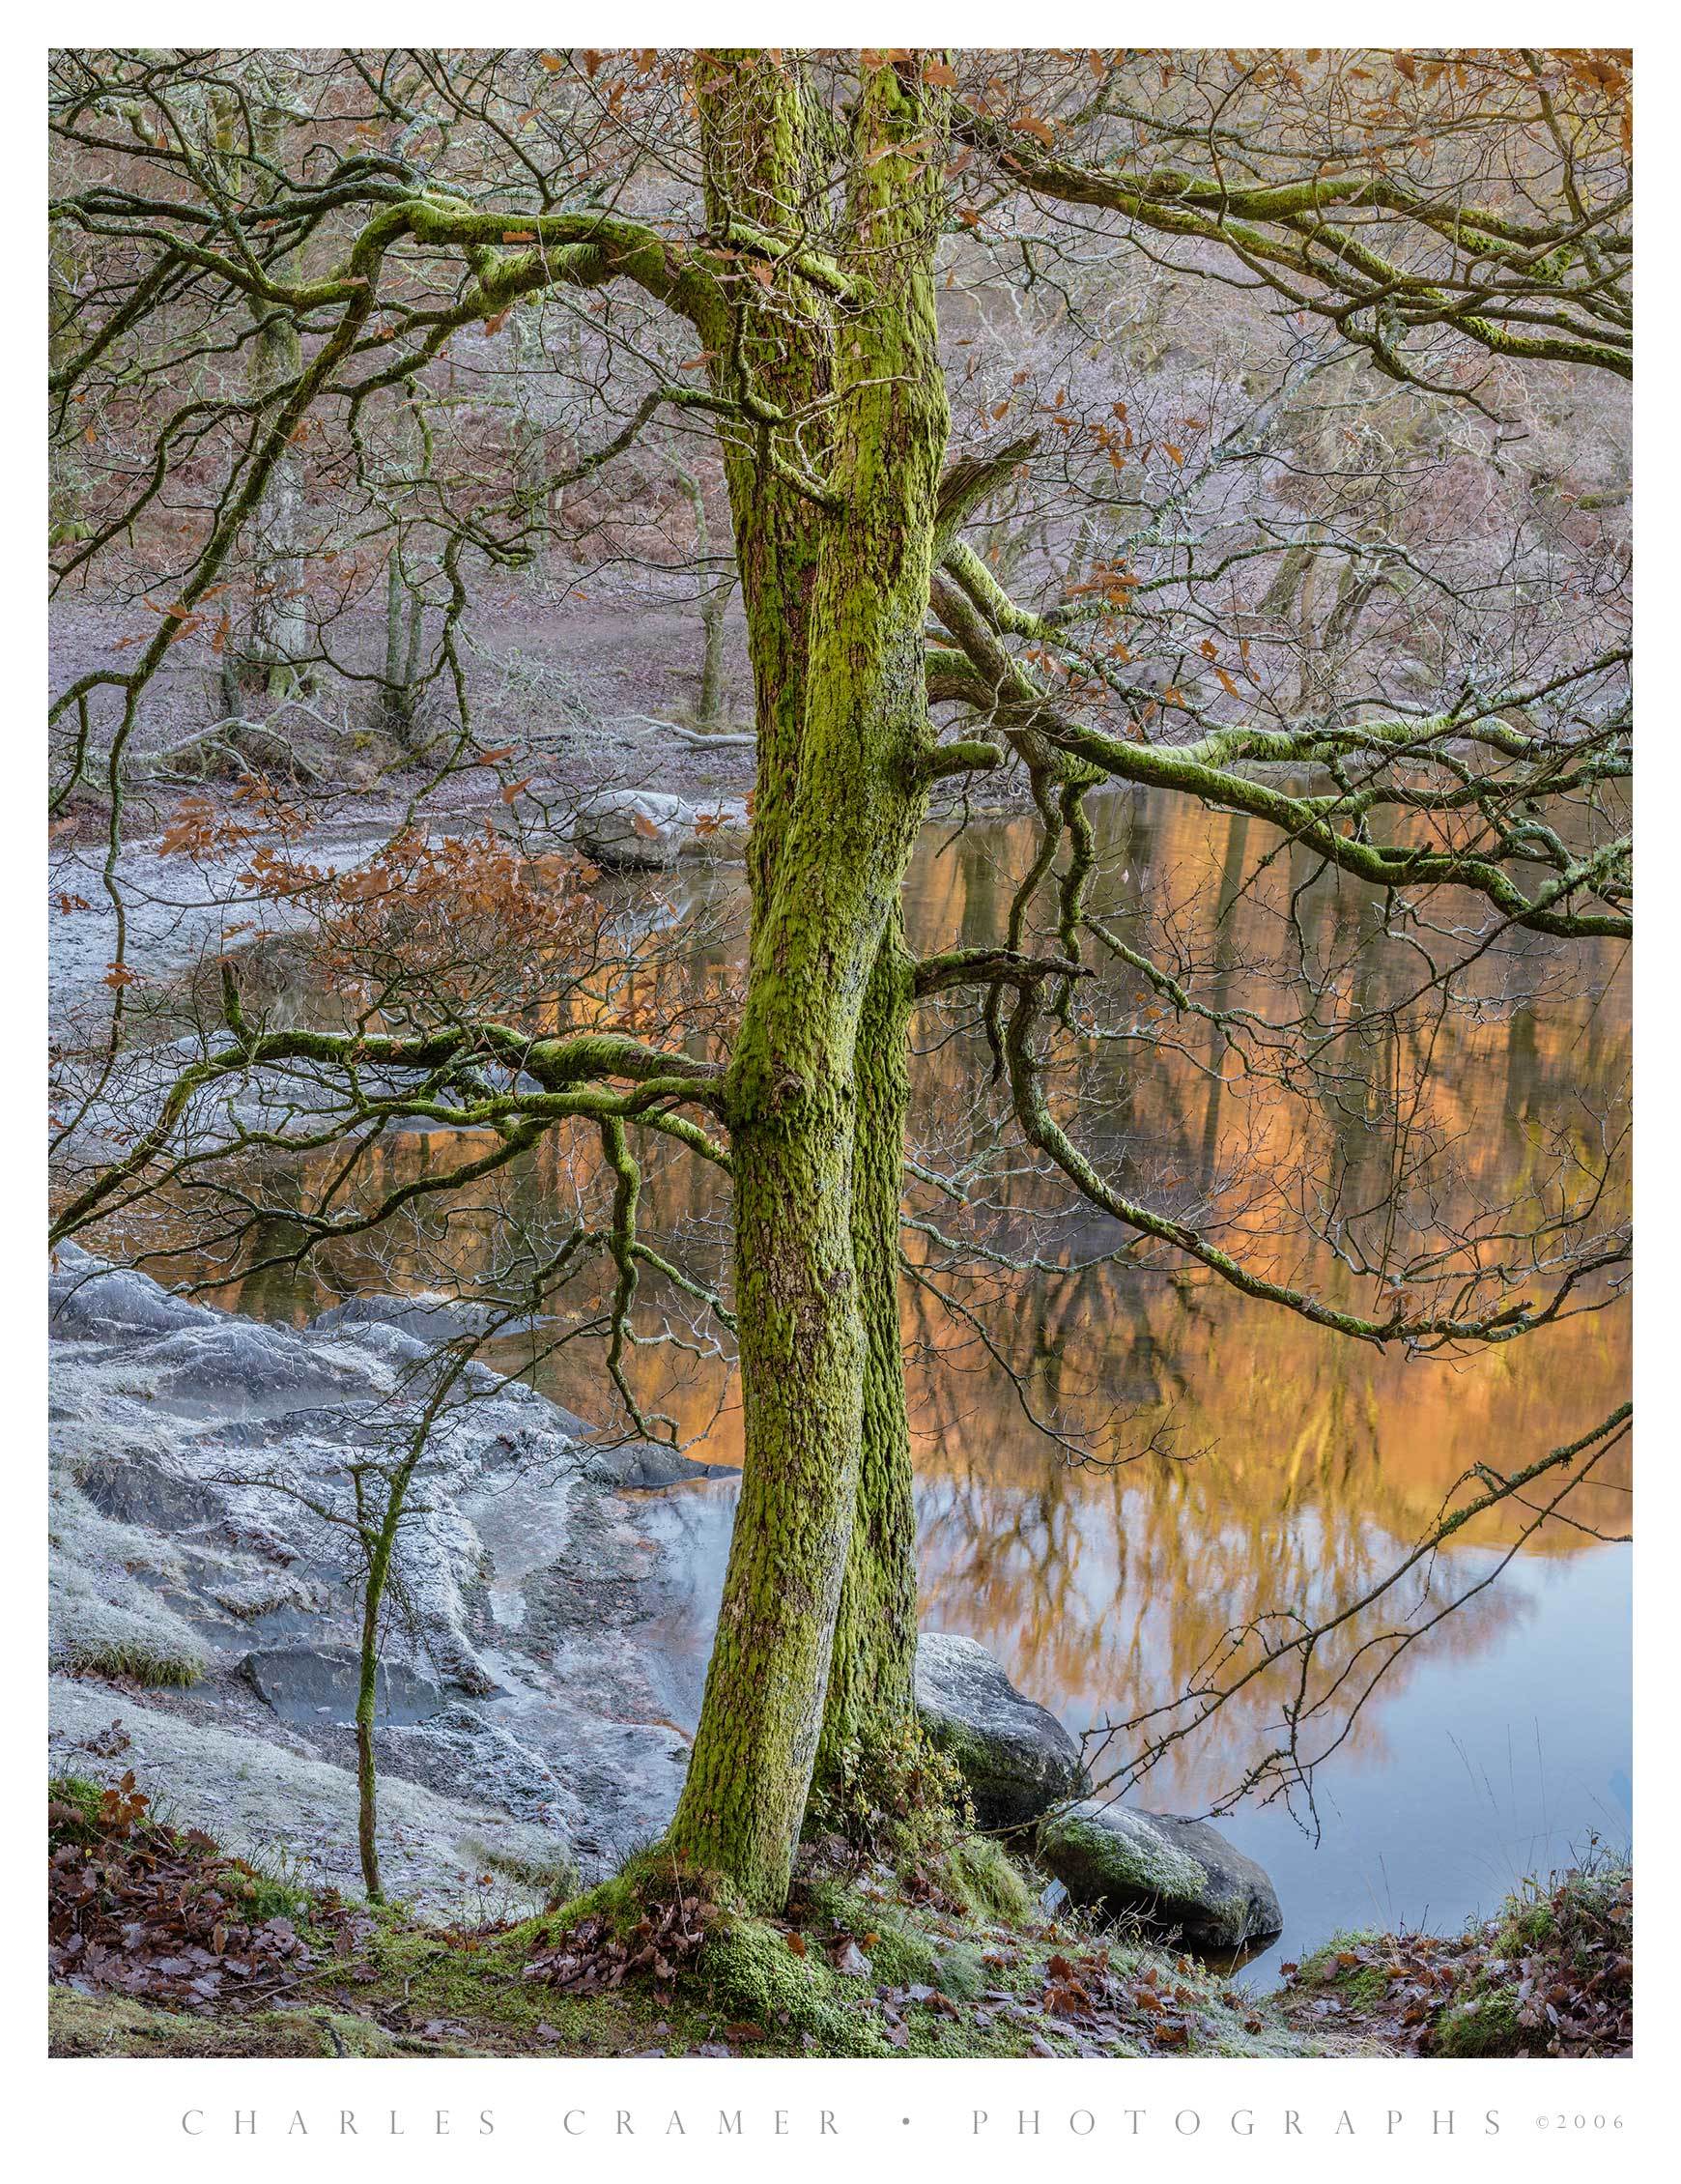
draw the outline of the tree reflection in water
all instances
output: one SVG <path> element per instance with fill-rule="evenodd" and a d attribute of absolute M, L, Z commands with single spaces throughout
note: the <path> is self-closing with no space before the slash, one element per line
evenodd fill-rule
<path fill-rule="evenodd" d="M 965 1194 L 918 1185 L 905 1236 L 904 1332 L 917 1452 L 924 1622 L 970 1633 L 998 1654 L 1018 1683 L 1080 1728 L 1137 1715 L 1184 1692 L 1232 1629 L 1282 1609 L 1312 1622 L 1361 1595 L 1437 1522 L 1456 1484 L 1479 1462 L 1514 1469 L 1604 1420 L 1629 1389 L 1629 1317 L 1622 1298 L 1467 1357 L 1405 1358 L 1353 1342 L 1161 1258 L 1146 1266 L 1124 1231 L 1045 1175 L 975 1095 L 988 1071 L 983 1023 L 928 1015 L 916 1062 L 920 1164 Z M 1375 1288 L 1331 1249 L 1303 1251 L 1302 1216 L 1369 1253 L 1375 1218 L 1394 1257 L 1468 1233 L 1495 1209 L 1533 1221 L 1565 1193 L 1585 1196 L 1627 1123 L 1628 991 L 1618 952 L 1510 934 L 1457 982 L 1452 1004 L 1416 984 L 1403 950 L 1367 946 L 1371 904 L 1289 852 L 1262 856 L 1242 819 L 1122 794 L 1093 801 L 1100 855 L 1093 914 L 1108 932 L 1192 975 L 1205 1018 L 1165 1012 L 1121 960 L 1104 972 L 1104 1036 L 1066 1054 L 1086 1147 L 1122 1188 L 1148 1180 L 1152 1201 L 1218 1211 L 1251 1264 L 1369 1311 Z M 596 1134 L 560 1129 L 449 1213 L 446 1235 L 418 1223 L 367 1249 L 228 1284 L 221 1302 L 299 1320 L 328 1300 L 327 1284 L 431 1287 L 471 1275 L 510 1220 L 536 1235 L 573 1220 L 603 1189 Z M 1037 840 L 1031 819 L 991 818 L 927 830 L 911 876 L 912 938 L 925 950 L 990 941 Z M 694 1457 L 730 1462 L 740 1448 L 728 1360 L 670 1297 L 665 1325 L 679 1340 L 636 1348 L 629 1363 L 642 1410 L 670 1419 Z M 685 983 L 698 1020 L 730 1016 L 740 933 L 728 870 L 686 881 L 692 926 L 662 924 L 640 1002 L 669 1008 L 673 981 Z M 1252 1684 L 1161 1760 L 1154 1801 L 1199 1806 L 1240 1777 L 1275 1728 L 1284 1682 L 1277 1672 Z M 1483 1549 L 1519 1540 L 1533 1511 L 1510 1501 L 1465 1528 L 1436 1563 L 1327 1641 L 1319 1673 L 1333 1674 L 1375 1635 L 1464 1590 Z M 1385 1712 L 1424 1659 L 1472 1658 L 1510 1631 L 1531 1595 L 1495 1586 L 1404 1654 L 1346 1734 L 1341 1765 L 1382 1760 Z M 698 1162 L 655 1158 L 642 1181 L 645 1232 L 685 1266 L 725 1265 L 720 1179 Z M 1525 1555 L 1571 1556 L 1629 1528 L 1629 1451 L 1622 1443 L 1524 1545 Z M 1310 1074 L 1233 1045 L 1213 1019 L 1285 1010 L 1340 1026 Z M 365 1187 L 380 1190 L 481 1151 L 467 1134 L 405 1132 L 369 1156 Z M 532 1377 L 584 1416 L 601 1415 L 598 1356 L 577 1343 L 541 1357 Z M 206 1276 L 180 1208 L 163 1271 Z M 1602 1225 L 1620 1214 L 1627 1182 L 1612 1159 L 1597 1211 Z M 571 1303 L 581 1328 L 601 1299 Z"/>

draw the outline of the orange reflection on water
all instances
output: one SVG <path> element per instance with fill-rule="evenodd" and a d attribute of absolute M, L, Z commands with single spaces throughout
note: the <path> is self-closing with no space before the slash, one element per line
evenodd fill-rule
<path fill-rule="evenodd" d="M 1053 1261 L 1103 1260 L 1077 1271 L 938 1273 L 971 1316 L 953 1316 L 921 1282 L 904 1284 L 903 1321 L 919 1489 L 924 1621 L 980 1638 L 1026 1689 L 1078 1723 L 1127 1717 L 1182 1690 L 1232 1628 L 1278 1608 L 1316 1617 L 1360 1594 L 1431 1526 L 1473 1464 L 1518 1467 L 1590 1428 L 1626 1397 L 1630 1372 L 1628 1309 L 1619 1302 L 1463 1358 L 1410 1359 L 1331 1334 L 1201 1272 L 1115 1261 L 1125 1232 L 1009 1154 L 957 1221 L 993 1249 Z M 1404 1217 L 1382 1241 L 1403 1261 L 1431 1234 L 1522 1225 L 1587 1203 L 1622 1122 L 1628 1041 L 1626 982 L 1611 950 L 1561 951 L 1526 937 L 1489 952 L 1458 985 L 1455 1004 L 1403 1003 L 1421 978 L 1419 952 L 1374 938 L 1370 897 L 1345 883 L 1317 881 L 1295 930 L 1291 906 L 1314 869 L 1231 819 L 1130 794 L 1093 801 L 1099 858 L 1091 905 L 1112 932 L 1183 973 L 1206 1007 L 1280 1019 L 1320 991 L 1319 1015 L 1368 1020 L 1332 1047 L 1316 1081 L 1248 1070 L 1208 1023 L 1148 1013 L 1155 998 L 1131 971 L 1110 964 L 1097 1000 L 1112 1039 L 1064 1051 L 1047 1088 L 1054 1109 L 1097 1162 L 1149 1202 L 1213 1211 L 1232 1224 L 1223 1239 L 1258 1271 L 1356 1310 L 1381 1311 L 1384 1288 L 1303 1239 L 1302 1206 L 1382 1207 L 1402 1176 Z M 907 891 L 913 936 L 923 949 L 993 943 L 1036 840 L 1033 821 L 1006 818 L 926 833 Z M 953 1174 L 993 1151 L 998 1118 L 982 1098 L 990 1057 L 978 1021 L 919 1023 L 914 1137 L 926 1163 Z M 613 1018 L 720 1027 L 729 1016 L 740 966 L 719 921 L 739 882 L 727 874 L 689 882 L 708 934 L 686 957 L 668 928 L 658 959 L 617 989 Z M 464 1274 L 492 1253 L 500 1219 L 563 1220 L 600 1192 L 601 1151 L 591 1129 L 562 1126 L 476 1201 L 484 1218 L 452 1224 L 448 1249 Z M 632 1353 L 640 1401 L 670 1419 L 696 1458 L 739 1462 L 741 1423 L 727 1363 L 656 1346 Z M 651 1241 L 723 1270 L 725 1198 L 715 1170 L 670 1154 L 647 1176 L 643 1216 Z M 1276 1711 L 1278 1688 L 1257 1684 L 1169 1761 L 1170 1777 L 1186 1796 L 1243 1766 Z M 1524 1550 L 1562 1557 L 1629 1528 L 1629 1451 L 1624 1444 Z M 368 1164 L 378 1190 L 475 1158 L 489 1139 L 433 1133 L 385 1140 Z M 415 1231 L 333 1270 L 367 1286 L 436 1286 L 438 1242 Z M 1481 1550 L 1519 1539 L 1531 1512 L 1509 1503 L 1467 1529 L 1441 1560 L 1432 1597 L 1462 1588 Z M 1478 1653 L 1516 1612 L 1496 1587 L 1452 1617 L 1429 1641 L 1432 1655 Z M 576 1348 L 538 1367 L 541 1384 L 586 1418 L 604 1415 L 598 1352 Z M 231 1285 L 223 1301 L 301 1318 L 327 1296 L 310 1277 Z M 1353 1622 L 1325 1652 L 1335 1665 L 1419 1602 L 1417 1587 Z M 1382 1751 L 1382 1690 L 1345 1749 Z M 1085 1463 L 1035 1429 L 1029 1415 L 1084 1436 Z M 916 1210 L 945 1221 L 953 1209 L 918 1186 Z M 908 1255 L 926 1270 L 942 1255 L 913 1231 Z M 1597 1209 L 1608 1220 L 1627 1187 L 1615 1172 Z M 575 1001 L 572 1020 L 600 1020 L 602 1009 Z M 1371 1213 L 1359 1232 L 1367 1251 L 1382 1222 Z"/>

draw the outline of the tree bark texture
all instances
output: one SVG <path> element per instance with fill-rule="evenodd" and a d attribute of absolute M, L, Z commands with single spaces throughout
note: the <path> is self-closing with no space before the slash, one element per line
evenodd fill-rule
<path fill-rule="evenodd" d="M 881 1346 L 881 1196 L 903 1141 L 884 1087 L 859 1081 L 860 1027 L 886 1003 L 874 978 L 926 803 L 926 717 L 923 650 L 937 489 L 949 419 L 937 359 L 932 281 L 935 206 L 916 139 L 924 100 L 887 66 L 868 73 L 855 114 L 848 216 L 859 277 L 856 301 L 808 310 L 809 343 L 783 342 L 766 364 L 780 404 L 829 389 L 820 502 L 739 443 L 726 449 L 760 722 L 748 990 L 727 1088 L 735 1185 L 735 1280 L 744 1421 L 742 1489 L 706 1693 L 670 1847 L 687 1865 L 722 1871 L 750 1904 L 784 1901 L 823 1725 L 835 1630 L 853 1549 L 867 1413 L 890 1407 L 866 1394 Z M 759 225 L 799 203 L 806 124 L 798 75 L 721 53 L 700 76 L 709 170 Z M 867 1295 L 859 1265 L 860 1221 L 870 1264 Z"/>

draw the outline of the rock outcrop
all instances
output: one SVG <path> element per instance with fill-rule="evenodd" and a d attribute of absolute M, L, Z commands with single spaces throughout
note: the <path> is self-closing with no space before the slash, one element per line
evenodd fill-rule
<path fill-rule="evenodd" d="M 140 1712 L 252 1746 L 254 1789 L 236 1799 L 217 1764 L 191 1767 L 192 1822 L 238 1844 L 289 1833 L 285 1767 L 295 1760 L 329 1769 L 354 1813 L 355 1556 L 349 1468 L 402 1434 L 427 1394 L 438 1343 L 470 1329 L 470 1310 L 431 1299 L 360 1298 L 301 1331 L 210 1309 L 66 1246 L 52 1277 L 51 1623 L 54 1766 L 105 1778 L 120 1774 L 133 1756 L 79 1747 L 86 1715 L 106 1741 L 132 1739 Z M 594 1446 L 584 1423 L 520 1382 L 471 1365 L 432 1434 L 396 1551 L 402 1605 L 385 1651 L 378 1739 L 383 1777 L 524 1825 L 517 1859 L 531 1872 L 575 1861 L 592 1878 L 664 1828 L 681 1786 L 727 1541 L 729 1482 L 663 1450 Z M 447 1845 L 486 1830 L 456 1816 L 428 1826 L 411 1880 L 436 1851 L 441 1888 L 453 1888 L 462 1860 Z M 314 1859 L 322 1879 L 354 1873 L 354 1824 L 339 1836 L 352 1867 Z M 406 1806 L 394 1789 L 384 1805 L 395 1824 Z"/>
<path fill-rule="evenodd" d="M 280 1877 L 358 1893 L 356 1779 L 351 1770 L 263 1736 L 258 1729 L 183 1715 L 82 1681 L 55 1676 L 49 1685 L 50 1763 L 54 1772 L 113 1781 L 129 1768 L 155 1795 L 159 1819 L 213 1831 L 223 1848 Z M 387 1891 L 440 1923 L 529 1913 L 575 1886 L 577 1870 L 555 1827 L 518 1820 L 497 1806 L 431 1789 L 387 1772 L 381 1791 L 381 1860 Z"/>

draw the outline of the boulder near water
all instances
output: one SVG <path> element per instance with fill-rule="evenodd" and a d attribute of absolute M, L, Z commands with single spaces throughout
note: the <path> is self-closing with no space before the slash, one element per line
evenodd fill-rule
<path fill-rule="evenodd" d="M 299 1870 L 340 1885 L 356 1873 L 355 1705 L 359 1666 L 353 1469 L 404 1444 L 435 1382 L 438 1345 L 479 1327 L 475 1306 L 445 1298 L 361 1294 L 300 1329 L 201 1307 L 67 1244 L 52 1274 L 51 1619 L 53 1768 L 100 1780 L 149 1769 L 176 1814 L 247 1855 L 282 1844 Z M 727 1538 L 728 1482 L 645 1443 L 613 1449 L 532 1388 L 474 1361 L 435 1419 L 394 1558 L 405 1608 L 385 1639 L 376 1710 L 383 1819 L 404 1893 L 441 1905 L 488 1870 L 510 1902 L 537 1909 L 562 1866 L 597 1878 L 665 1827 L 680 1790 Z M 307 1770 L 316 1826 L 299 1834 L 289 1781 L 294 1767 Z"/>
<path fill-rule="evenodd" d="M 684 857 L 698 855 L 740 856 L 748 823 L 745 802 L 738 798 L 721 798 L 709 804 L 698 804 L 669 793 L 640 789 L 605 791 L 595 796 L 578 812 L 572 834 L 577 847 L 600 864 L 613 870 L 669 870 Z"/>
<path fill-rule="evenodd" d="M 1177 1931 L 1191 1948 L 1234 1952 L 1277 1936 L 1284 1924 L 1278 1899 L 1268 1874 L 1205 1822 L 1088 1799 L 1042 1819 L 1036 1837 L 1039 1861 L 1067 1888 L 1073 1903 L 1116 1916 L 1130 1913 L 1157 1931 Z"/>
<path fill-rule="evenodd" d="M 947 1632 L 924 1632 L 919 1639 L 915 1675 L 916 1703 L 924 1725 L 935 1743 L 955 1760 L 967 1785 L 980 1825 L 999 1829 L 1030 1825 L 1056 1804 L 1081 1796 L 1087 1786 L 1077 1745 L 1056 1717 L 1017 1690 L 993 1656 L 973 1640 Z"/>
<path fill-rule="evenodd" d="M 1113 1916 L 1131 1915 L 1157 1932 L 1175 1932 L 1192 1948 L 1232 1953 L 1277 1935 L 1284 1925 L 1276 1894 L 1266 1872 L 1203 1821 L 1141 1811 L 1086 1796 L 1090 1787 L 1076 1743 L 1056 1717 L 1016 1689 L 998 1661 L 974 1640 L 943 1632 L 923 1632 L 916 1660 L 916 1700 L 924 1725 L 935 1742 L 954 1759 L 964 1776 L 980 1825 L 996 1830 L 1033 1827 L 1037 1860 L 1066 1890 L 1071 1902 Z"/>

